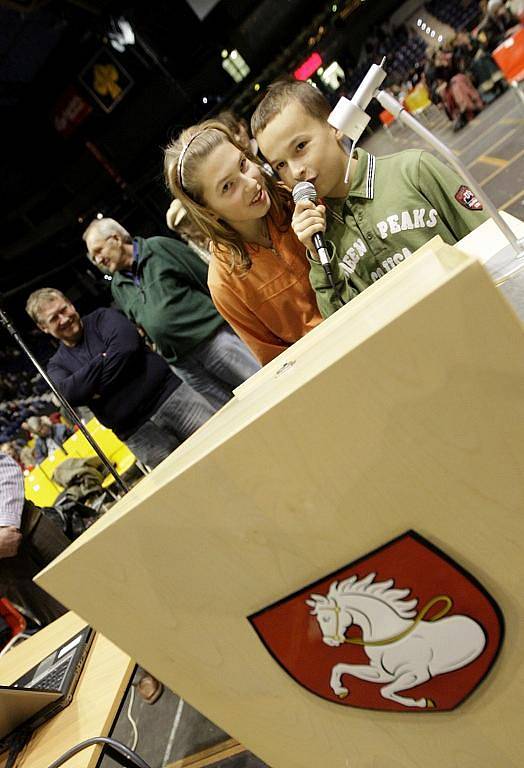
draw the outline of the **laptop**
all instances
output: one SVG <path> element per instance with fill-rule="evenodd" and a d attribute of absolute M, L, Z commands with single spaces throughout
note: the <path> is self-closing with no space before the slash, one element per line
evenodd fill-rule
<path fill-rule="evenodd" d="M 0 686 L 0 754 L 10 747 L 14 738 L 22 730 L 31 731 L 63 709 L 72 701 L 74 691 L 95 634 L 91 627 L 85 627 L 9 686 Z"/>

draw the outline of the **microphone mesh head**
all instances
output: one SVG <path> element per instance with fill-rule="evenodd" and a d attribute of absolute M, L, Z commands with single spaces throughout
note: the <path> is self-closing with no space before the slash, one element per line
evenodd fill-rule
<path fill-rule="evenodd" d="M 317 195 L 316 190 L 314 185 L 310 182 L 304 181 L 306 182 L 300 182 L 295 185 L 292 191 L 292 194 L 294 202 L 297 203 L 302 200 L 309 200 L 316 203 Z"/>

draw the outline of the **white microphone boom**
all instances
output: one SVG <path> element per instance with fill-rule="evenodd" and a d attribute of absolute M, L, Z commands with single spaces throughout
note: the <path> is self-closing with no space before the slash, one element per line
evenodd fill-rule
<path fill-rule="evenodd" d="M 345 134 L 355 142 L 359 140 L 370 120 L 370 116 L 365 112 L 370 102 L 388 74 L 383 68 L 385 61 L 385 56 L 380 65 L 372 64 L 351 100 L 344 97 L 340 98 L 337 104 L 328 117 L 328 123 Z"/>

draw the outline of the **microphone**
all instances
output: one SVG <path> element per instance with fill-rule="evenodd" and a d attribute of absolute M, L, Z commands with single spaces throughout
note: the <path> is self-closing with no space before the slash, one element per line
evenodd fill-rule
<path fill-rule="evenodd" d="M 308 200 L 315 203 L 317 199 L 317 193 L 314 185 L 310 182 L 299 182 L 293 187 L 292 194 L 295 204 L 303 200 Z M 326 246 L 323 233 L 319 232 L 312 236 L 313 243 L 318 255 L 320 261 L 324 268 L 328 268 L 331 274 L 329 256 Z"/>
<path fill-rule="evenodd" d="M 329 258 L 329 253 L 326 246 L 323 233 L 319 232 L 312 235 L 312 241 L 327 278 L 332 289 L 342 305 L 345 303 L 342 298 L 336 286 L 334 281 Z M 314 185 L 310 182 L 299 182 L 293 187 L 292 194 L 295 204 L 302 200 L 309 200 L 314 203 L 317 201 L 317 193 Z"/>
<path fill-rule="evenodd" d="M 359 140 L 370 120 L 370 116 L 365 111 L 387 74 L 383 68 L 385 61 L 385 56 L 380 65 L 372 64 L 351 100 L 341 96 L 337 104 L 328 117 L 328 123 L 338 129 L 355 142 Z"/>

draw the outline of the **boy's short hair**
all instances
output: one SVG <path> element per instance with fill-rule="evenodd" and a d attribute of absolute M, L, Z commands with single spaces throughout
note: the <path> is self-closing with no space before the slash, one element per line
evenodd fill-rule
<path fill-rule="evenodd" d="M 290 102 L 297 101 L 310 116 L 324 122 L 332 111 L 329 103 L 319 90 L 307 82 L 294 80 L 280 80 L 269 86 L 267 92 L 253 114 L 251 120 L 251 134 L 256 138 L 257 134 L 264 130 L 274 117 L 278 115 Z"/>

